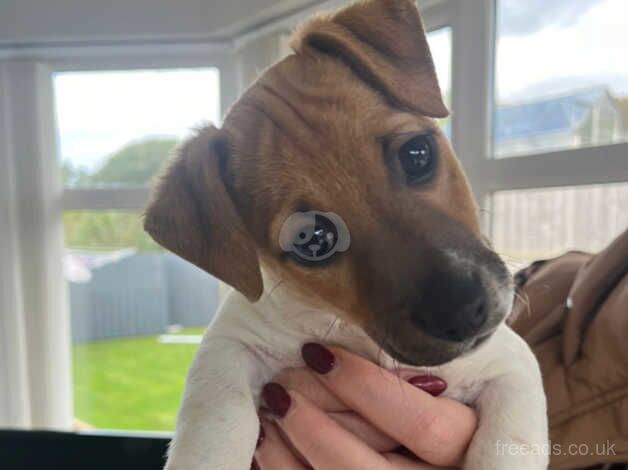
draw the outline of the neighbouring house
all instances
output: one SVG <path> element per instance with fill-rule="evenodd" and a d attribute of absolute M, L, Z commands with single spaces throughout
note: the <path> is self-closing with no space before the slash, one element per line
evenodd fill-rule
<path fill-rule="evenodd" d="M 626 104 L 613 97 L 606 87 L 600 86 L 575 91 L 561 96 L 555 96 L 524 103 L 506 105 L 498 107 L 495 118 L 495 155 L 499 157 L 592 145 L 608 144 L 622 140 L 626 133 L 627 114 Z"/>

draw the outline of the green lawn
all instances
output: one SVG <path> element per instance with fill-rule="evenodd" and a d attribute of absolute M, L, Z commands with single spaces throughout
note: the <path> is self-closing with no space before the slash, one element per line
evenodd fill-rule
<path fill-rule="evenodd" d="M 177 411 L 187 371 L 198 345 L 194 344 L 162 344 L 157 341 L 157 336 L 126 338 L 74 345 L 73 350 L 74 400 L 75 418 L 96 428 L 140 430 L 173 430 Z M 185 329 L 181 334 L 203 334 L 203 328 Z"/>

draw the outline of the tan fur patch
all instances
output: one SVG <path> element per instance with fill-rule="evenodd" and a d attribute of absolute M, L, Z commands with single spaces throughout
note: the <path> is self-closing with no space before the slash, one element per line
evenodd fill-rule
<path fill-rule="evenodd" d="M 202 211 L 191 212 L 181 200 L 168 196 L 186 181 L 176 169 L 184 163 L 175 161 L 148 212 L 147 227 L 159 242 L 253 297 L 260 294 L 258 259 L 291 287 L 309 297 L 313 304 L 328 306 L 369 331 L 375 315 L 402 308 L 406 294 L 444 260 L 439 253 L 445 249 L 480 252 L 486 248 L 480 238 L 477 210 L 464 174 L 444 134 L 432 118 L 447 115 L 418 12 L 410 0 L 373 0 L 356 4 L 336 14 L 316 18 L 299 29 L 293 41 L 294 53 L 265 72 L 230 110 L 220 135 L 229 142 L 230 153 L 222 173 L 214 162 L 204 182 L 192 170 L 187 177 L 195 180 L 196 204 L 205 204 Z M 350 229 L 352 242 L 350 249 L 325 266 L 311 268 L 300 265 L 284 254 L 278 244 L 280 226 L 294 211 L 329 211 L 339 214 Z M 418 186 L 408 185 L 395 157 L 386 153 L 386 142 L 426 133 L 433 134 L 438 146 L 438 170 L 432 181 Z M 194 224 L 208 229 L 197 233 L 195 242 L 182 250 L 178 230 L 194 231 Z M 179 157 L 213 162 L 217 158 L 208 149 L 206 156 Z M 157 215 L 170 214 L 165 220 Z"/>

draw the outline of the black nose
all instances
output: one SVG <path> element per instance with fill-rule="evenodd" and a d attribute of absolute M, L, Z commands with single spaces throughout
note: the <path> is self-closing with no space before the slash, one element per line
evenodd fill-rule
<path fill-rule="evenodd" d="M 415 324 L 426 333 L 434 337 L 454 342 L 461 342 L 475 336 L 486 322 L 488 318 L 486 292 L 479 279 L 441 275 L 431 277 L 423 288 L 419 301 L 415 304 L 411 316 Z"/>

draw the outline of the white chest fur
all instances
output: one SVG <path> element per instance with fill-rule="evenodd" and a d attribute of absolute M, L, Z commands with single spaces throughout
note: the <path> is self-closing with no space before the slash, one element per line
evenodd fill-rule
<path fill-rule="evenodd" d="M 260 389 L 277 373 L 287 367 L 302 366 L 300 348 L 305 342 L 316 341 L 340 346 L 372 360 L 391 370 L 401 366 L 386 354 L 360 329 L 339 321 L 335 315 L 311 309 L 287 295 L 265 295 L 254 306 L 237 292 L 231 292 L 205 336 L 190 371 L 167 467 L 171 469 L 194 469 L 198 468 L 234 470 L 249 468 L 257 435 L 257 411 Z M 417 373 L 439 376 L 448 383 L 447 396 L 474 406 L 480 415 L 480 425 L 471 444 L 464 469 L 515 469 L 537 470 L 547 467 L 548 457 L 542 450 L 547 446 L 546 406 L 538 364 L 524 341 L 505 325 L 501 325 L 490 339 L 473 352 L 439 367 L 417 368 Z M 498 448 L 510 443 L 538 448 L 538 452 L 505 456 Z"/>

